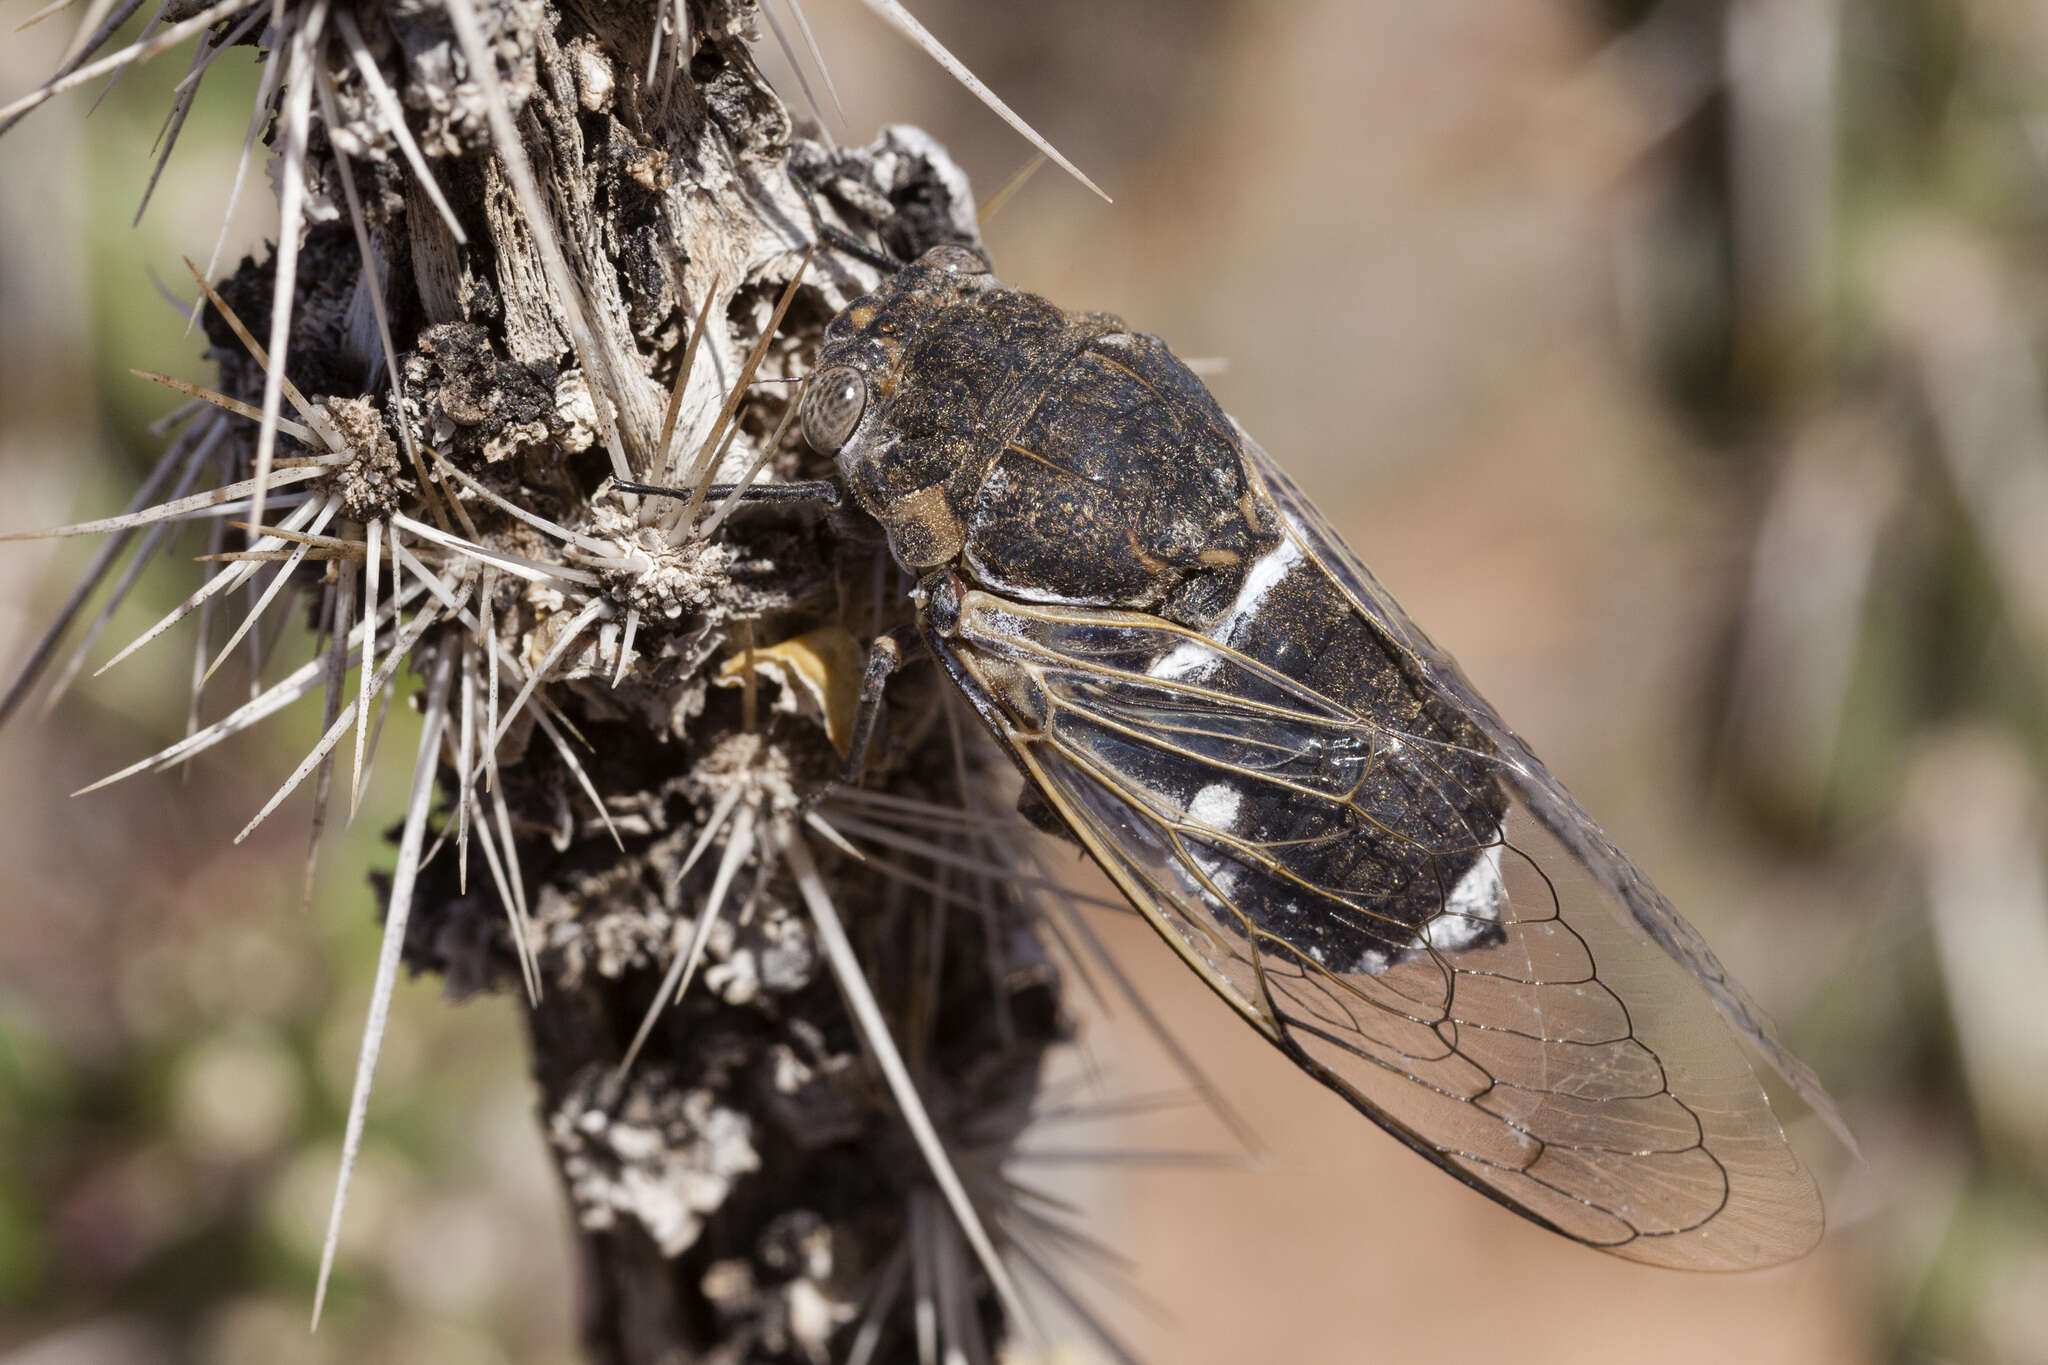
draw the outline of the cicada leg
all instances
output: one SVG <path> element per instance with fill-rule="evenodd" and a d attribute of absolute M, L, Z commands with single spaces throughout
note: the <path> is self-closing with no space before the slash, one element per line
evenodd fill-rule
<path fill-rule="evenodd" d="M 777 483 L 753 483 L 742 488 L 732 484 L 710 484 L 701 502 L 717 503 L 737 493 L 742 501 L 756 503 L 788 503 L 811 502 L 831 507 L 840 506 L 843 491 L 837 481 L 828 479 Z M 614 479 L 608 487 L 615 491 L 688 500 L 693 496 L 691 490 Z"/>
<path fill-rule="evenodd" d="M 882 714 L 889 680 L 902 665 L 911 650 L 922 647 L 915 625 L 898 626 L 876 637 L 870 648 L 864 670 L 855 721 L 848 742 L 844 766 L 839 778 L 815 791 L 804 802 L 802 810 L 806 814 L 838 786 L 857 786 L 865 765 L 867 755 Z"/>

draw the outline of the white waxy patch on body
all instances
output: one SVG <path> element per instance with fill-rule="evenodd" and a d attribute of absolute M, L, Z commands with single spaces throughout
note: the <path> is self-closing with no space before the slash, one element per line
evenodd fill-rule
<path fill-rule="evenodd" d="M 1362 953 L 1348 970 L 1352 974 L 1383 975 L 1393 963 L 1386 951 L 1378 949 L 1368 949 Z"/>
<path fill-rule="evenodd" d="M 1246 574 L 1237 598 L 1216 629 L 1216 637 L 1227 644 L 1235 639 L 1244 625 L 1255 618 L 1265 599 L 1293 567 L 1303 561 L 1302 551 L 1292 537 L 1284 537 L 1276 547 L 1256 560 Z"/>
<path fill-rule="evenodd" d="M 1243 802 L 1242 792 L 1228 782 L 1216 782 L 1201 788 L 1187 808 L 1187 814 L 1190 820 L 1220 832 L 1232 831 Z"/>
<path fill-rule="evenodd" d="M 1444 913 L 1430 921 L 1423 931 L 1423 936 L 1431 946 L 1441 951 L 1459 951 L 1478 941 L 1490 925 L 1498 923 L 1507 892 L 1500 870 L 1504 844 L 1497 843 L 1484 850 L 1451 890 L 1445 902 Z"/>
<path fill-rule="evenodd" d="M 1148 671 L 1155 678 L 1180 681 L 1199 681 L 1215 670 L 1219 660 L 1207 642 L 1190 640 L 1182 642 L 1152 665 Z"/>
<path fill-rule="evenodd" d="M 1286 537 L 1273 549 L 1260 557 L 1248 568 L 1236 599 L 1211 632 L 1213 640 L 1232 647 L 1248 624 L 1255 620 L 1266 598 L 1293 567 L 1302 561 L 1302 552 L 1292 537 Z M 1147 670 L 1152 677 L 1173 680 L 1198 681 L 1214 671 L 1220 662 L 1214 648 L 1205 640 L 1186 640 L 1163 656 Z"/>
<path fill-rule="evenodd" d="M 1188 849 L 1189 860 L 1226 900 L 1236 895 L 1247 874 L 1246 868 L 1235 860 L 1221 855 L 1197 840 Z M 1196 897 L 1206 901 L 1212 894 L 1209 888 L 1190 876 L 1182 869 L 1181 880 Z"/>
<path fill-rule="evenodd" d="M 1504 844 L 1499 842 L 1484 849 L 1446 896 L 1443 911 L 1428 921 L 1418 935 L 1417 947 L 1401 952 L 1397 957 L 1380 948 L 1366 949 L 1348 970 L 1352 972 L 1381 976 L 1399 961 L 1407 961 L 1426 948 L 1442 952 L 1460 952 L 1478 943 L 1493 926 L 1499 924 L 1508 893 L 1500 871 Z"/>

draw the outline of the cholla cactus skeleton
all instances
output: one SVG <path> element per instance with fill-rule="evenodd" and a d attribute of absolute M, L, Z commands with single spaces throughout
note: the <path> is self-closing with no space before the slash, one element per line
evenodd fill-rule
<path fill-rule="evenodd" d="M 977 235 L 967 182 L 934 142 L 905 127 L 852 151 L 801 136 L 751 58 L 759 19 L 804 67 L 766 0 L 690 0 L 595 10 L 534 0 L 432 0 L 353 10 L 321 0 L 163 5 L 153 37 L 89 62 L 139 0 L 100 0 L 63 78 L 0 113 L 3 122 L 100 71 L 198 37 L 172 132 L 209 64 L 229 45 L 255 43 L 267 53 L 250 144 L 268 119 L 285 230 L 272 258 L 200 287 L 220 392 L 192 389 L 180 433 L 127 515 L 66 529 L 114 536 L 4 704 L 18 704 L 95 586 L 136 539 L 138 566 L 190 520 L 209 521 L 215 565 L 199 590 L 113 662 L 195 615 L 199 637 L 191 734 L 106 781 L 174 765 L 310 694 L 325 697 L 324 735 L 250 827 L 305 790 L 319 827 L 330 798 L 354 804 L 402 673 L 419 677 L 423 721 L 341 1178 L 354 1156 L 398 966 L 441 973 L 453 994 L 518 984 L 527 993 L 545 1129 L 587 1240 L 589 1345 L 601 1360 L 877 1358 L 908 1338 L 984 1360 L 1020 1315 L 1013 1266 L 1084 1314 L 1046 1264 L 1072 1238 L 998 1169 L 1031 1114 L 1045 1052 L 1065 1035 L 1059 978 L 1040 943 L 1050 916 L 1093 940 L 1032 853 L 977 797 L 988 760 L 934 689 L 903 704 L 877 780 L 815 816 L 802 804 L 837 768 L 863 639 L 905 620 L 898 572 L 872 528 L 809 508 L 742 508 L 730 487 L 823 474 L 786 434 L 807 356 L 825 321 L 878 278 L 859 254 L 818 247 L 819 236 L 873 242 L 899 256 Z M 207 723 L 204 681 L 238 648 L 260 660 L 295 602 L 321 637 L 313 658 Z M 695 489 L 682 503 L 622 495 L 614 478 Z M 870 4 L 934 48 L 897 4 Z"/>

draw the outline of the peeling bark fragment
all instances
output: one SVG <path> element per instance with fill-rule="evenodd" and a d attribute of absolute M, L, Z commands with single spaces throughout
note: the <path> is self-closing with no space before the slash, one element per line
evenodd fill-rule
<path fill-rule="evenodd" d="M 343 510 L 352 520 L 365 523 L 388 516 L 414 489 L 414 481 L 404 475 L 400 453 L 380 410 L 365 398 L 332 398 L 324 404 L 325 411 L 347 446 L 352 459 L 335 474 L 335 488 L 343 500 Z"/>
<path fill-rule="evenodd" d="M 419 348 L 405 362 L 406 393 L 420 443 L 444 452 L 466 467 L 499 463 L 530 448 L 542 448 L 548 443 L 556 417 L 556 376 L 544 365 L 523 365 L 498 358 L 486 329 L 475 324 L 457 323 L 432 326 L 420 335 Z"/>

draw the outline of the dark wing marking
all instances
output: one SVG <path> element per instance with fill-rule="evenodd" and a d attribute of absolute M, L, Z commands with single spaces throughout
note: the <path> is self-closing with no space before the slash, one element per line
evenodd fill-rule
<path fill-rule="evenodd" d="M 1823 1227 L 1817 1189 L 1788 1146 L 1735 1039 L 1692 981 L 1743 1007 L 1736 1022 L 1769 1045 L 1768 1028 L 1698 939 L 1348 556 L 1269 466 L 1260 467 L 1300 545 L 1344 585 L 1356 608 L 1424 666 L 1420 676 L 1477 725 L 1466 743 L 1392 729 L 1241 654 L 1149 615 L 1021 605 L 969 591 L 941 651 L 957 681 L 1104 867 L 1191 966 L 1285 1052 L 1416 1150 L 1517 1211 L 1568 1236 L 1636 1260 L 1702 1269 L 1774 1264 L 1809 1250 Z"/>

